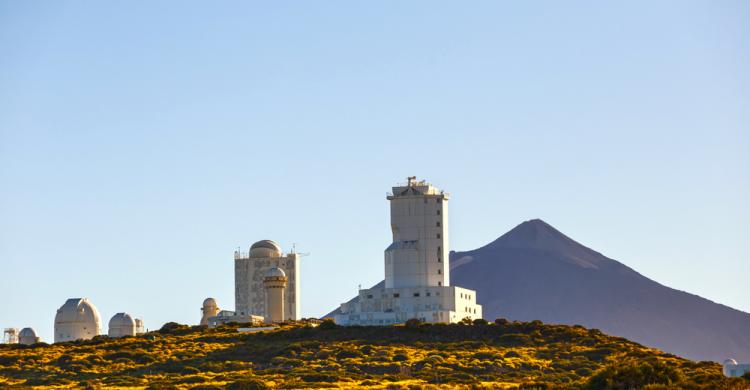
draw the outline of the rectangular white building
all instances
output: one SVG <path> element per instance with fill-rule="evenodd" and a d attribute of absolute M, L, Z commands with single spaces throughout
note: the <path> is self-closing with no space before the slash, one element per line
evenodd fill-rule
<path fill-rule="evenodd" d="M 253 244 L 247 254 L 235 251 L 235 315 L 243 317 L 253 316 L 270 317 L 266 305 L 266 290 L 263 283 L 264 277 L 269 270 L 276 267 L 281 268 L 286 275 L 288 281 L 284 291 L 284 304 L 285 318 L 291 320 L 300 320 L 300 287 L 299 283 L 300 267 L 300 255 L 296 253 L 283 254 L 277 243 L 270 240 L 262 240 Z"/>
<path fill-rule="evenodd" d="M 393 187 L 392 193 L 387 196 L 391 206 L 391 225 L 393 241 L 385 251 L 385 288 L 360 290 L 358 299 L 341 305 L 340 311 L 334 318 L 339 325 L 384 325 L 402 323 L 409 319 L 416 318 L 426 322 L 457 322 L 465 318 L 475 319 L 482 317 L 481 306 L 476 303 L 476 295 L 474 291 L 450 285 L 448 257 L 448 195 L 424 181 L 416 181 L 416 177 L 410 177 L 405 185 Z"/>

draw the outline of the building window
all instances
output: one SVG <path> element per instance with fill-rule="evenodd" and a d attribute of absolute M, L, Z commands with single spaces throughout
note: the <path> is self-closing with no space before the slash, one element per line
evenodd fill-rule
<path fill-rule="evenodd" d="M 436 236 L 439 240 L 441 238 L 441 234 L 439 233 L 438 232 Z"/>
<path fill-rule="evenodd" d="M 441 225 L 439 221 L 437 222 L 436 223 L 437 228 L 438 227 L 442 226 Z"/>
<path fill-rule="evenodd" d="M 426 296 L 429 296 L 427 297 L 431 296 L 431 293 L 430 292 L 426 292 Z"/>
<path fill-rule="evenodd" d="M 441 203 L 441 198 L 437 198 L 436 201 L 437 203 Z"/>
<path fill-rule="evenodd" d="M 440 269 L 438 269 L 438 274 L 441 274 L 442 272 L 442 270 Z"/>
<path fill-rule="evenodd" d="M 372 299 L 373 297 L 373 295 L 369 294 L 371 295 L 367 295 L 368 300 L 369 299 Z"/>
<path fill-rule="evenodd" d="M 420 295 L 420 293 L 416 292 L 412 295 L 415 297 L 419 297 Z"/>
<path fill-rule="evenodd" d="M 440 281 L 438 281 L 438 286 L 441 286 L 442 285 Z M 439 294 L 438 293 L 438 295 L 439 295 Z"/>
<path fill-rule="evenodd" d="M 398 293 L 394 293 L 393 296 L 395 298 L 399 298 L 400 296 L 400 294 Z"/>
<path fill-rule="evenodd" d="M 438 262 L 441 262 L 441 258 L 439 256 L 437 259 Z"/>
<path fill-rule="evenodd" d="M 438 209 L 436 213 L 438 215 L 442 214 L 441 213 L 440 209 Z"/>

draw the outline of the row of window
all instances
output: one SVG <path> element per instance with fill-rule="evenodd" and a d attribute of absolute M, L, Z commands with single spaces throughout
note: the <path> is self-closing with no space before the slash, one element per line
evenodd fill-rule
<path fill-rule="evenodd" d="M 422 295 L 418 292 L 414 292 L 413 295 L 413 297 L 419 297 Z M 400 293 L 394 293 L 393 296 L 394 298 L 398 298 L 400 297 Z M 373 299 L 373 295 L 371 294 L 369 294 L 365 297 L 368 299 Z M 428 297 L 431 296 L 431 292 L 430 293 L 429 291 L 424 294 Z M 436 297 L 437 296 L 440 296 L 440 292 L 435 292 Z M 440 282 L 438 282 L 438 285 L 440 285 Z"/>
<path fill-rule="evenodd" d="M 463 298 L 467 299 L 471 299 L 471 296 L 468 294 L 460 293 L 460 296 L 463 300 Z"/>

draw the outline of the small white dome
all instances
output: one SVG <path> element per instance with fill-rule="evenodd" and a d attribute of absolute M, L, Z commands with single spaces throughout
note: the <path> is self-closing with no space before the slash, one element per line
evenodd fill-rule
<path fill-rule="evenodd" d="M 734 359 L 728 358 L 730 359 L 726 359 L 723 363 L 723 365 L 736 365 L 738 364 Z"/>
<path fill-rule="evenodd" d="M 35 332 L 32 328 L 26 327 L 28 328 L 24 328 L 20 331 L 18 336 L 20 344 L 29 345 L 33 344 L 40 341 Z"/>
<path fill-rule="evenodd" d="M 209 307 L 216 307 L 217 305 L 216 299 L 208 297 L 210 298 L 206 298 L 203 302 L 203 306 L 204 308 Z"/>
<path fill-rule="evenodd" d="M 136 333 L 136 323 L 132 316 L 126 313 L 118 313 L 113 316 L 109 322 L 109 331 L 108 333 L 109 337 L 113 337 L 134 336 Z"/>
<path fill-rule="evenodd" d="M 266 272 L 265 277 L 275 278 L 274 277 L 286 278 L 286 274 L 285 273 L 281 268 L 277 267 L 272 267 Z"/>
<path fill-rule="evenodd" d="M 250 248 L 250 257 L 253 258 L 277 257 L 281 257 L 282 252 L 280 246 L 272 240 L 262 240 L 253 244 Z"/>

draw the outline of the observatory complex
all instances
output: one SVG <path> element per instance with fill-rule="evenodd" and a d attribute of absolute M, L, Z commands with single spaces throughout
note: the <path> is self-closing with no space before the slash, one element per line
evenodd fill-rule
<path fill-rule="evenodd" d="M 393 187 L 389 195 L 393 241 L 386 249 L 384 257 L 385 279 L 385 288 L 359 290 L 358 299 L 340 305 L 340 312 L 334 316 L 335 322 L 342 325 L 387 325 L 401 323 L 413 318 L 432 323 L 451 323 L 460 321 L 465 318 L 476 319 L 482 317 L 482 307 L 476 303 L 476 291 L 450 285 L 450 270 L 448 260 L 448 195 L 425 181 L 417 181 L 415 177 L 409 177 L 405 185 Z"/>

